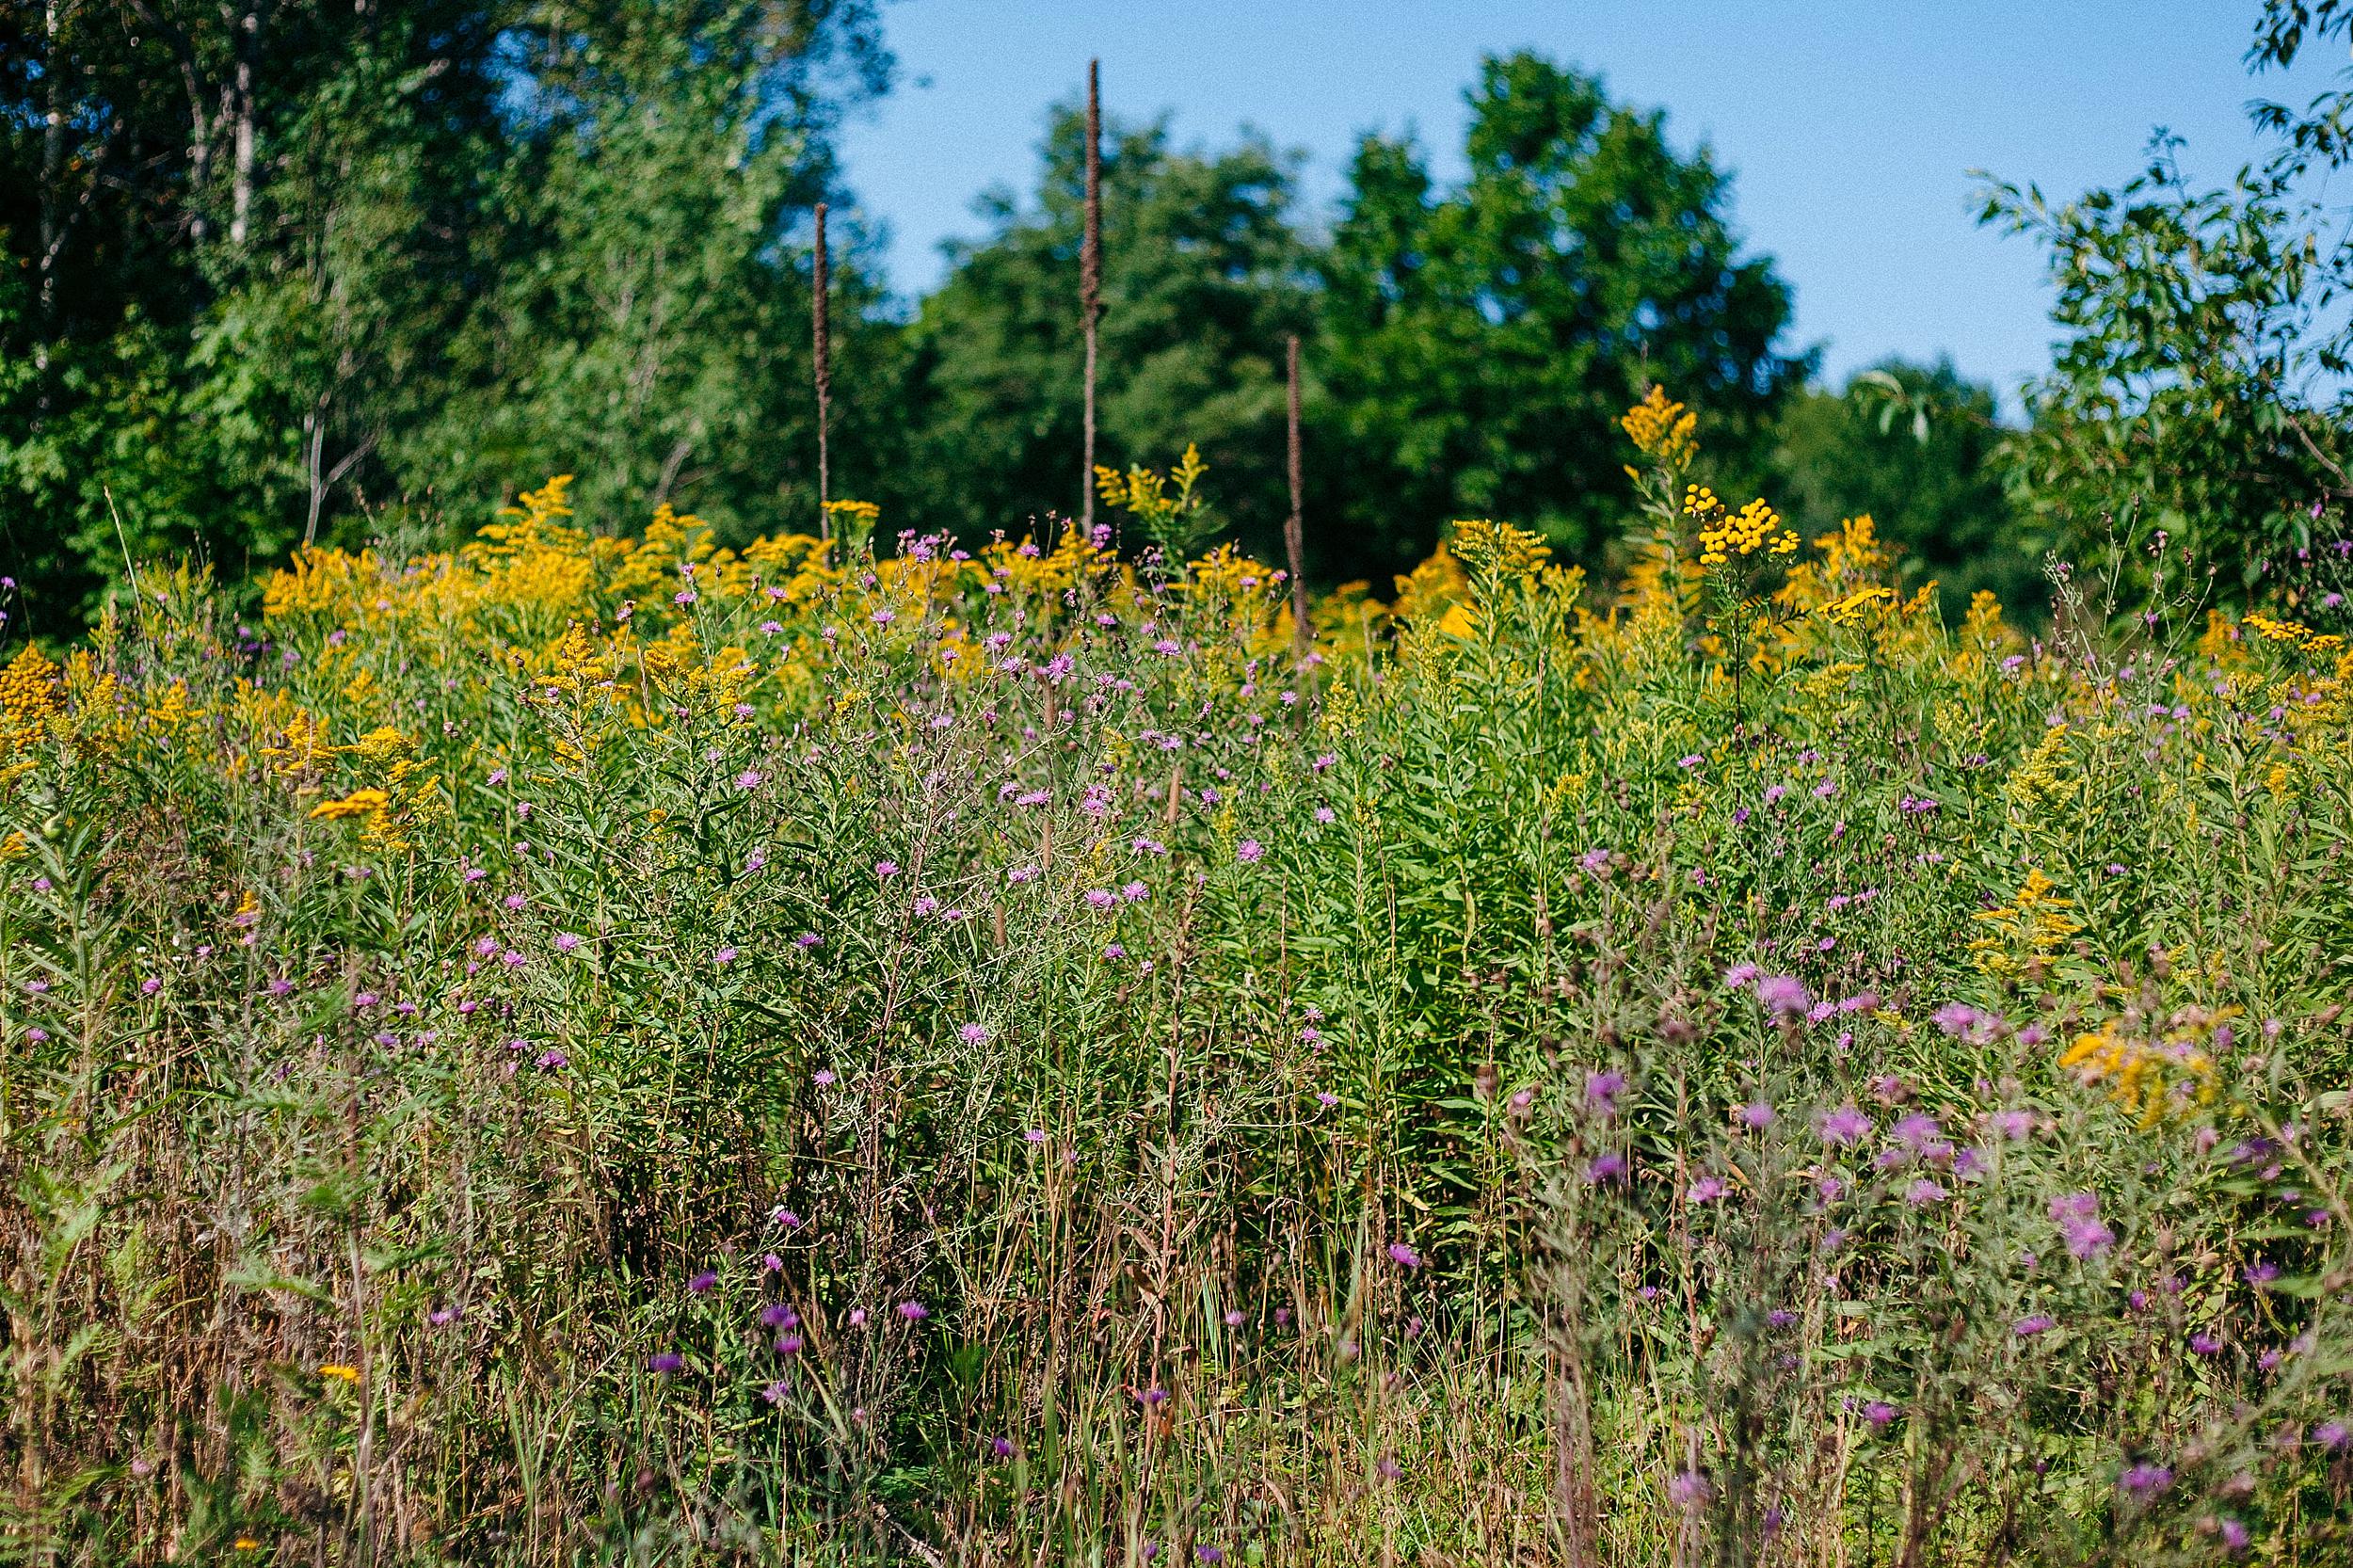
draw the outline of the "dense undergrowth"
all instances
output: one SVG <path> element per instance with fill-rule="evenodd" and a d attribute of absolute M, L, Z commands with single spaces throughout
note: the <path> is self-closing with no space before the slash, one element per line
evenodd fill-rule
<path fill-rule="evenodd" d="M 58 662 L 26 649 L 2 673 L 0 1548 L 29 1560 L 1890 1563 L 2333 1560 L 2352 1548 L 2346 1170 L 2353 932 L 2353 660 L 2314 616 L 2217 616 L 2182 595 L 2120 615 L 2075 573 L 2044 641 L 1903 595 L 1866 520 L 1802 547 L 1760 507 L 1730 514 L 1695 484 L 1691 426 L 1657 399 L 1629 416 L 1656 531 L 1627 584 L 1600 592 L 1512 528 L 1470 522 L 1386 604 L 1353 591 L 1321 601 L 1304 658 L 1278 574 L 1225 552 L 1181 565 L 1087 537 L 865 549 L 869 515 L 733 554 L 666 511 L 634 542 L 570 530 L 558 481 L 452 556 L 302 556 L 238 625 L 199 579 L 143 573 L 136 610 Z"/>

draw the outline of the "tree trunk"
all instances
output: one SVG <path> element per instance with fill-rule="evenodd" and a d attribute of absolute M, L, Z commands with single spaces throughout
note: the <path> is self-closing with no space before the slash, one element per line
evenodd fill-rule
<path fill-rule="evenodd" d="M 829 265 L 826 232 L 827 203 L 816 203 L 812 295 L 812 338 L 815 394 L 817 410 L 818 475 L 821 509 L 820 537 L 831 540 L 829 454 L 830 352 L 829 327 Z"/>
<path fill-rule="evenodd" d="M 1290 594 L 1294 619 L 1293 643 L 1296 656 L 1304 660 L 1311 649 L 1312 641 L 1304 563 L 1304 530 L 1300 368 L 1300 339 L 1294 332 L 1287 340 L 1287 468 L 1290 506 L 1284 532 L 1290 580 Z"/>
<path fill-rule="evenodd" d="M 236 19 L 232 42 L 234 59 L 230 105 L 233 153 L 230 242 L 235 247 L 244 248 L 249 234 L 256 159 L 256 125 L 255 72 L 260 48 L 261 7 L 249 4 Z"/>
<path fill-rule="evenodd" d="M 1080 520 L 1091 536 L 1094 515 L 1096 424 L 1097 324 L 1100 308 L 1100 149 L 1101 130 L 1097 60 L 1089 60 L 1086 120 L 1085 185 L 1080 288 L 1084 344 L 1081 497 Z"/>

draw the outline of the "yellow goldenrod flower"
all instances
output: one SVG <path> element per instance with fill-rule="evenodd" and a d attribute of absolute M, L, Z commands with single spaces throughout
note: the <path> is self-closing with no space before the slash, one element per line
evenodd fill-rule
<path fill-rule="evenodd" d="M 1697 455 L 1696 415 L 1680 403 L 1668 399 L 1661 387 L 1654 385 L 1641 402 L 1633 407 L 1621 418 L 1621 425 L 1637 449 L 1669 468 L 1687 463 Z"/>
<path fill-rule="evenodd" d="M 310 814 L 312 819 L 336 820 L 371 817 L 388 810 L 390 800 L 387 792 L 381 789 L 363 788 L 341 799 L 325 802 L 313 808 Z"/>

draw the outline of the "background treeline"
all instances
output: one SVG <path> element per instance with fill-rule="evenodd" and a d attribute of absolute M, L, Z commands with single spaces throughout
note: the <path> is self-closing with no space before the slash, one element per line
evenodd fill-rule
<path fill-rule="evenodd" d="M 236 580 L 306 538 L 421 545 L 468 533 L 518 488 L 568 471 L 584 520 L 620 531 L 665 500 L 735 538 L 814 524 L 808 217 L 820 199 L 847 204 L 830 148 L 840 115 L 889 88 L 893 69 L 872 0 L 0 0 L 0 568 L 27 588 L 18 619 L 53 633 L 80 624 L 135 557 L 197 555 Z M 1865 509 L 1959 600 L 1981 585 L 2030 609 L 2045 548 L 2161 526 L 2252 574 L 2346 487 L 2329 293 L 2347 261 L 2325 214 L 2298 200 L 2307 173 L 2342 156 L 2340 104 L 2271 111 L 2281 155 L 2219 193 L 2188 189 L 2160 145 L 2142 181 L 2056 209 L 2032 190 L 1992 189 L 1986 215 L 2043 237 L 2060 285 L 2061 356 L 2015 429 L 1951 366 L 1885 365 L 1827 389 L 1789 338 L 1790 287 L 1731 227 L 1729 177 L 1708 150 L 1675 146 L 1661 115 L 1614 103 L 1599 78 L 1524 53 L 1488 60 L 1470 89 L 1465 180 L 1440 183 L 1414 140 L 1367 136 L 1333 213 L 1303 210 L 1296 156 L 1248 135 L 1225 149 L 1178 149 L 1161 122 L 1113 119 L 1106 133 L 1102 462 L 1162 465 L 1197 440 L 1220 517 L 1248 547 L 1271 553 L 1284 509 L 1282 341 L 1305 340 L 1308 557 L 1319 579 L 1384 578 L 1423 555 L 1450 518 L 1495 515 L 1541 530 L 1569 557 L 1603 562 L 1628 507 L 1612 420 L 1653 381 L 1705 411 L 1724 471 L 1763 488 L 1807 532 Z M 1079 505 L 1080 117 L 1051 119 L 1035 190 L 984 196 L 985 238 L 958 248 L 942 286 L 912 305 L 893 298 L 855 220 L 834 230 L 835 491 L 881 503 L 887 526 L 984 535 Z M 2254 63 L 2284 64 L 2340 11 L 2271 0 Z"/>

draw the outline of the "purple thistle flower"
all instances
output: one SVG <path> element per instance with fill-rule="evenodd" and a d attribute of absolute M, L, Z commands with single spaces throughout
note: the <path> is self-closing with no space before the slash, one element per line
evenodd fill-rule
<path fill-rule="evenodd" d="M 909 1300 L 898 1304 L 897 1312 L 901 1318 L 910 1322 L 921 1321 L 929 1317 L 928 1309 L 919 1301 Z"/>
<path fill-rule="evenodd" d="M 1423 1260 L 1413 1248 L 1401 1241 L 1390 1243 L 1386 1249 L 1388 1256 L 1400 1266 L 1410 1271 L 1419 1269 Z"/>
<path fill-rule="evenodd" d="M 1618 1108 L 1618 1099 L 1627 1086 L 1625 1076 L 1615 1070 L 1588 1072 L 1585 1081 L 1585 1096 L 1588 1107 L 1595 1115 L 1606 1118 L 1614 1115 Z"/>
<path fill-rule="evenodd" d="M 1743 1106 L 1737 1113 L 1741 1124 L 1752 1129 L 1760 1130 L 1770 1127 L 1777 1119 L 1777 1114 L 1772 1106 L 1760 1098 Z"/>
<path fill-rule="evenodd" d="M 718 1276 L 715 1271 L 705 1270 L 693 1276 L 688 1282 L 688 1289 L 696 1294 L 706 1294 L 716 1286 Z"/>
<path fill-rule="evenodd" d="M 1849 1102 L 1823 1115 L 1818 1127 L 1819 1135 L 1824 1143 L 1834 1147 L 1851 1146 L 1870 1135 L 1875 1126 L 1872 1118 Z"/>
<path fill-rule="evenodd" d="M 959 1031 L 959 1037 L 965 1044 L 977 1047 L 987 1043 L 991 1037 L 991 1032 L 984 1024 L 975 1021 L 966 1023 Z"/>
<path fill-rule="evenodd" d="M 657 1374 L 669 1375 L 680 1371 L 685 1365 L 683 1355 L 674 1352 L 664 1352 L 653 1355 L 648 1363 L 648 1368 Z"/>
<path fill-rule="evenodd" d="M 1793 976 L 1774 975 L 1761 978 L 1756 982 L 1755 994 L 1759 1004 L 1769 1013 L 1785 1021 L 1802 1016 L 1810 1006 L 1811 997 L 1803 984 Z"/>
<path fill-rule="evenodd" d="M 1236 853 L 1238 859 L 1246 864 L 1255 864 L 1262 858 L 1265 847 L 1256 839 L 1245 839 L 1238 845 Z"/>
<path fill-rule="evenodd" d="M 1730 1191 L 1727 1182 L 1721 1177 L 1710 1175 L 1697 1178 L 1688 1190 L 1687 1196 L 1691 1203 L 1698 1204 L 1713 1203 L 1722 1198 Z"/>
<path fill-rule="evenodd" d="M 1894 1123 L 1890 1129 L 1890 1136 L 1915 1153 L 1928 1154 L 1943 1142 L 1941 1125 L 1933 1115 L 1915 1112 L 1905 1115 Z"/>
<path fill-rule="evenodd" d="M 2089 1261 L 2105 1253 L 2115 1242 L 2115 1233 L 2098 1218 L 2097 1195 L 2087 1192 L 2065 1195 L 2052 1200 L 2048 1207 L 2049 1215 L 2057 1226 L 2071 1255 L 2080 1261 Z"/>
<path fill-rule="evenodd" d="M 2171 1486 L 2174 1477 L 2169 1468 L 2155 1464 L 2140 1463 L 2128 1467 L 2120 1475 L 2119 1485 L 2123 1491 L 2137 1499 L 2145 1500 L 2164 1492 Z"/>
<path fill-rule="evenodd" d="M 1897 1407 L 1885 1401 L 1877 1400 L 1866 1402 L 1862 1408 L 1861 1414 L 1876 1433 L 1885 1432 L 1901 1415 Z"/>
<path fill-rule="evenodd" d="M 2013 1325 L 2013 1333 L 2020 1337 L 2031 1337 L 2045 1333 L 2055 1326 L 2055 1320 L 2046 1315 L 2035 1314 L 2018 1319 Z"/>
<path fill-rule="evenodd" d="M 2193 1332 L 2189 1339 L 2189 1349 L 2196 1354 L 2209 1357 L 2218 1354 L 2224 1347 L 2224 1342 L 2218 1337 L 2203 1331 Z"/>
<path fill-rule="evenodd" d="M 1673 1476 L 1668 1482 L 1669 1496 L 1678 1507 L 1694 1512 L 1703 1508 L 1712 1499 L 1714 1493 L 1712 1483 L 1705 1475 L 1697 1471 L 1681 1471 Z"/>
<path fill-rule="evenodd" d="M 1621 1178 L 1625 1175 L 1627 1167 L 1625 1157 L 1613 1151 L 1604 1153 L 1594 1158 L 1586 1168 L 1587 1180 L 1595 1184 L 1602 1184 Z"/>

